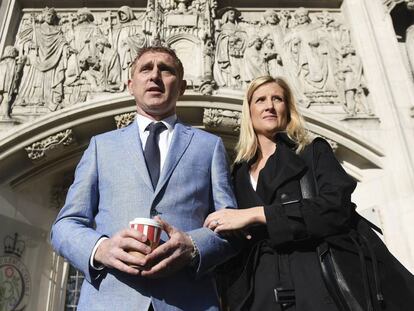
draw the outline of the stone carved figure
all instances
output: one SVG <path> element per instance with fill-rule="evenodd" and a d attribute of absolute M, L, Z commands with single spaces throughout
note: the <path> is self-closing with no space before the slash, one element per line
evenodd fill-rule
<path fill-rule="evenodd" d="M 212 39 L 209 36 L 205 36 L 203 40 L 203 63 L 204 67 L 203 74 L 204 72 L 203 80 L 213 80 L 213 74 L 214 54 L 214 47 Z"/>
<path fill-rule="evenodd" d="M 291 14 L 289 10 L 284 9 L 279 12 L 279 20 L 280 20 L 278 24 L 279 24 L 281 28 L 285 31 L 289 28 L 291 28 L 292 18 Z"/>
<path fill-rule="evenodd" d="M 99 67 L 100 72 L 101 76 L 100 80 L 98 84 L 98 88 L 104 91 L 111 92 L 118 92 L 124 90 L 124 84 L 121 79 L 121 68 L 120 63 L 119 56 L 116 50 L 112 49 L 110 43 L 104 38 L 100 38 L 96 40 L 96 47 L 98 51 Z"/>
<path fill-rule="evenodd" d="M 85 74 L 85 69 L 86 63 L 90 63 L 97 58 L 96 44 L 96 39 L 102 36 L 103 34 L 96 24 L 94 24 L 94 17 L 88 8 L 80 8 L 76 14 L 76 24 L 71 23 L 71 26 L 67 36 L 69 44 L 76 52 L 69 57 L 65 80 L 65 90 L 66 104 L 73 104 L 85 101 L 91 89 L 86 83 Z"/>
<path fill-rule="evenodd" d="M 10 105 L 12 100 L 17 92 L 17 83 L 20 77 L 21 72 L 23 64 L 22 60 L 18 58 L 18 52 L 16 48 L 12 46 L 6 46 L 3 55 L 0 59 L 0 120 L 6 120 L 10 119 Z"/>
<path fill-rule="evenodd" d="M 126 84 L 130 76 L 130 67 L 139 49 L 147 45 L 147 41 L 143 29 L 143 23 L 137 20 L 133 11 L 129 6 L 122 6 L 117 10 L 118 24 L 116 24 L 112 32 L 113 36 L 112 38 L 113 48 L 116 49 L 119 55 L 122 71 L 122 81 Z"/>
<path fill-rule="evenodd" d="M 263 56 L 262 49 L 263 43 L 260 37 L 254 36 L 249 39 L 244 55 L 243 60 L 244 65 L 242 72 L 242 78 L 245 83 L 249 83 L 257 77 L 267 74 L 265 60 Z"/>
<path fill-rule="evenodd" d="M 221 18 L 221 26 L 220 31 L 216 39 L 216 50 L 214 66 L 214 76 L 215 80 L 219 86 L 240 87 L 240 73 L 243 53 L 245 48 L 245 40 L 242 35 L 242 31 L 237 27 L 240 20 L 240 12 L 233 8 L 230 8 L 224 12 Z"/>
<path fill-rule="evenodd" d="M 283 40 L 286 29 L 287 23 L 283 26 L 280 25 L 280 19 L 276 11 L 270 9 L 263 12 L 263 24 L 260 28 L 260 34 L 263 39 L 263 53 L 266 63 L 266 72 L 273 76 L 280 76 L 284 75 L 282 65 L 284 56 L 283 45 Z"/>
<path fill-rule="evenodd" d="M 78 64 L 80 59 L 83 61 L 87 59 L 96 57 L 96 51 L 95 40 L 99 37 L 103 35 L 99 28 L 94 23 L 94 17 L 90 10 L 86 8 L 82 8 L 77 11 L 77 22 L 69 32 L 67 39 L 72 48 L 76 50 L 76 54 L 73 54 L 69 59 L 68 63 L 74 62 Z M 75 74 L 79 76 L 79 71 Z M 67 75 L 71 77 L 71 74 Z"/>
<path fill-rule="evenodd" d="M 58 109 L 63 100 L 63 85 L 68 58 L 70 53 L 74 52 L 69 46 L 58 24 L 58 17 L 54 9 L 46 7 L 42 12 L 38 24 L 33 20 L 32 29 L 24 29 L 24 35 L 20 36 L 27 42 L 30 36 L 30 50 L 27 56 L 26 66 L 23 75 L 15 105 L 28 106 L 44 106 L 48 108 L 52 111 Z"/>
<path fill-rule="evenodd" d="M 96 54 L 95 40 L 99 37 L 103 35 L 100 29 L 94 23 L 95 18 L 91 12 L 88 8 L 82 8 L 77 11 L 77 24 L 73 28 L 72 32 L 68 40 L 70 44 L 77 52 L 78 57 L 84 59 L 90 57 L 94 57 Z"/>
<path fill-rule="evenodd" d="M 293 74 L 292 80 L 298 79 L 300 83 L 299 87 L 306 96 L 312 102 L 332 102 L 332 98 L 337 96 L 334 72 L 334 59 L 332 56 L 332 48 L 328 39 L 325 35 L 318 30 L 319 26 L 311 22 L 308 11 L 304 8 L 300 8 L 295 11 L 294 16 L 297 24 L 285 38 L 285 43 L 287 48 Z"/>
<path fill-rule="evenodd" d="M 32 51 L 32 45 L 33 47 L 32 40 L 32 35 L 35 23 L 37 18 L 36 16 L 32 14 L 31 16 L 23 16 L 22 20 L 21 21 L 16 39 L 15 46 L 18 50 L 19 55 L 29 55 Z"/>
<path fill-rule="evenodd" d="M 322 13 L 316 16 L 317 20 L 319 21 L 321 25 L 319 30 L 327 35 L 331 40 L 331 42 L 337 49 L 339 51 L 341 45 L 345 45 L 349 44 L 349 42 L 348 38 L 344 38 L 345 34 L 341 28 L 339 23 L 336 22 L 334 17 L 327 11 L 323 11 Z"/>
<path fill-rule="evenodd" d="M 342 47 L 342 60 L 340 70 L 342 82 L 343 80 L 344 104 L 344 109 L 348 116 L 353 117 L 360 113 L 366 114 L 372 117 L 373 113 L 366 98 L 366 93 L 368 92 L 363 79 L 363 69 L 361 60 L 356 54 L 355 50 L 350 44 Z"/>
<path fill-rule="evenodd" d="M 273 39 L 268 37 L 265 37 L 263 41 L 263 48 L 262 50 L 265 63 L 265 69 L 266 73 L 274 77 L 280 76 L 284 76 L 285 74 L 281 55 L 278 50 L 275 49 L 275 47 Z"/>
<path fill-rule="evenodd" d="M 98 90 L 99 70 L 99 63 L 96 58 L 83 58 L 78 60 L 78 63 L 70 63 L 67 69 L 67 71 L 72 73 L 76 72 L 78 74 L 75 76 L 69 76 L 65 82 L 65 105 L 70 105 L 83 102 L 87 100 L 90 93 Z"/>
<path fill-rule="evenodd" d="M 263 12 L 263 18 L 262 25 L 260 28 L 260 36 L 263 38 L 267 37 L 272 39 L 275 46 L 279 48 L 283 46 L 283 40 L 285 28 L 280 25 L 280 20 L 276 11 L 270 9 Z"/>

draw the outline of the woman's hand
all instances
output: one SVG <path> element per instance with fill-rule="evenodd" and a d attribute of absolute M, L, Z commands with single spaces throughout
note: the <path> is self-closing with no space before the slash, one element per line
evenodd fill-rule
<path fill-rule="evenodd" d="M 254 224 L 265 224 L 266 222 L 263 206 L 259 206 L 246 209 L 222 209 L 218 211 L 211 213 L 206 219 L 203 226 L 212 230 L 217 233 L 228 231 L 237 230 L 242 229 Z"/>

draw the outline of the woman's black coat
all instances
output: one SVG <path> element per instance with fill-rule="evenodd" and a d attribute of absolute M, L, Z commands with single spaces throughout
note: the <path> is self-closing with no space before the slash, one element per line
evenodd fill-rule
<path fill-rule="evenodd" d="M 385 302 L 380 306 L 375 297 L 371 297 L 377 310 L 414 310 L 414 292 L 412 275 L 390 254 L 384 245 L 371 229 L 359 223 L 351 195 L 357 183 L 346 173 L 336 159 L 329 144 L 325 140 L 318 138 L 305 148 L 304 153 L 313 151 L 313 164 L 305 162 L 304 157 L 295 153 L 295 144 L 284 134 L 278 134 L 276 138 L 277 144 L 276 152 L 270 157 L 259 175 L 256 192 L 251 186 L 249 173 L 250 163 L 242 162 L 233 169 L 234 187 L 240 209 L 263 205 L 267 224 L 250 228 L 252 239 L 245 244 L 242 252 L 225 266 L 225 271 L 222 283 L 224 298 L 230 310 L 282 310 L 281 304 L 276 302 L 275 287 L 289 290 L 279 292 L 291 294 L 293 288 L 295 296 L 295 303 L 285 305 L 283 310 L 319 311 L 330 310 L 338 310 L 330 295 L 323 279 L 315 247 L 325 240 L 338 253 L 337 259 L 344 277 L 351 286 L 352 294 L 358 302 L 363 310 L 368 310 L 362 279 L 360 255 L 355 245 L 349 237 L 349 233 L 359 226 L 370 235 L 370 243 L 376 255 L 374 259 L 379 265 L 380 292 L 384 294 Z M 300 181 L 312 164 L 319 195 L 310 199 L 302 199 Z M 371 296 L 376 294 L 373 278 L 373 272 L 369 272 L 369 282 L 371 286 Z M 361 252 L 369 265 L 373 262 L 369 252 Z"/>

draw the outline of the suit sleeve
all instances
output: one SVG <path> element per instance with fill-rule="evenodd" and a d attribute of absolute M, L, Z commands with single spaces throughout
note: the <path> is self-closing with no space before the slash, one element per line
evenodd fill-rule
<path fill-rule="evenodd" d="M 57 252 L 68 260 L 71 264 L 84 273 L 86 279 L 90 282 L 98 277 L 101 271 L 97 271 L 91 268 L 89 262 L 92 251 L 96 242 L 103 236 L 94 230 L 94 218 L 97 212 L 99 200 L 97 163 L 96 158 L 96 147 L 95 138 L 92 138 L 88 148 L 84 153 L 76 169 L 74 182 L 68 192 L 65 204 L 52 227 L 51 234 L 51 241 L 53 246 Z"/>
<path fill-rule="evenodd" d="M 284 243 L 306 239 L 317 239 L 347 231 L 349 229 L 351 217 L 356 206 L 351 202 L 351 195 L 356 186 L 356 182 L 346 173 L 336 158 L 329 144 L 324 139 L 317 139 L 313 142 L 314 154 L 314 172 L 317 184 L 318 194 L 316 197 L 309 199 L 302 199 L 298 202 L 287 205 L 277 203 L 265 206 L 265 212 L 267 223 L 267 227 L 272 244 L 279 245 Z M 297 184 L 300 193 L 300 185 L 298 180 Z"/>
<path fill-rule="evenodd" d="M 224 146 L 220 138 L 218 139 L 213 154 L 211 166 L 211 189 L 210 200 L 211 202 L 210 211 L 213 212 L 222 208 L 236 208 L 236 202 L 231 184 L 229 170 Z M 232 257 L 236 252 L 235 248 L 224 238 L 207 228 L 200 228 L 189 232 L 198 248 L 200 255 L 199 264 L 197 268 L 197 277 L 211 270 L 217 265 Z"/>

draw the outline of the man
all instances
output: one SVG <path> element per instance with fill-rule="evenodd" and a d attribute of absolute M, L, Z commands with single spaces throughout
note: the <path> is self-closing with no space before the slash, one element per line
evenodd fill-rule
<path fill-rule="evenodd" d="M 68 193 L 67 200 L 52 229 L 52 243 L 56 250 L 85 274 L 86 281 L 83 285 L 78 310 L 218 310 L 218 302 L 214 282 L 208 271 L 231 256 L 235 252 L 227 241 L 202 226 L 208 214 L 219 208 L 235 206 L 222 142 L 218 137 L 182 124 L 175 116 L 177 98 L 184 92 L 186 86 L 181 62 L 171 49 L 160 47 L 151 47 L 140 50 L 131 70 L 132 78 L 127 85 L 137 104 L 137 117 L 133 124 L 125 128 L 93 137 L 76 170 L 75 180 Z M 152 252 L 145 243 L 146 237 L 138 232 L 127 228 L 129 221 L 137 217 L 149 217 L 159 214 L 155 218 L 162 223 L 165 232 L 161 238 L 164 242 Z M 148 157 L 147 151 L 155 135 L 145 130 L 155 122 L 165 125 L 155 140 L 159 153 Z M 129 249 L 148 254 L 144 259 L 139 259 L 127 253 Z M 153 169 L 157 162 L 160 169 L 158 182 L 157 171 Z M 131 265 L 143 267 L 140 269 L 132 268 Z"/>

